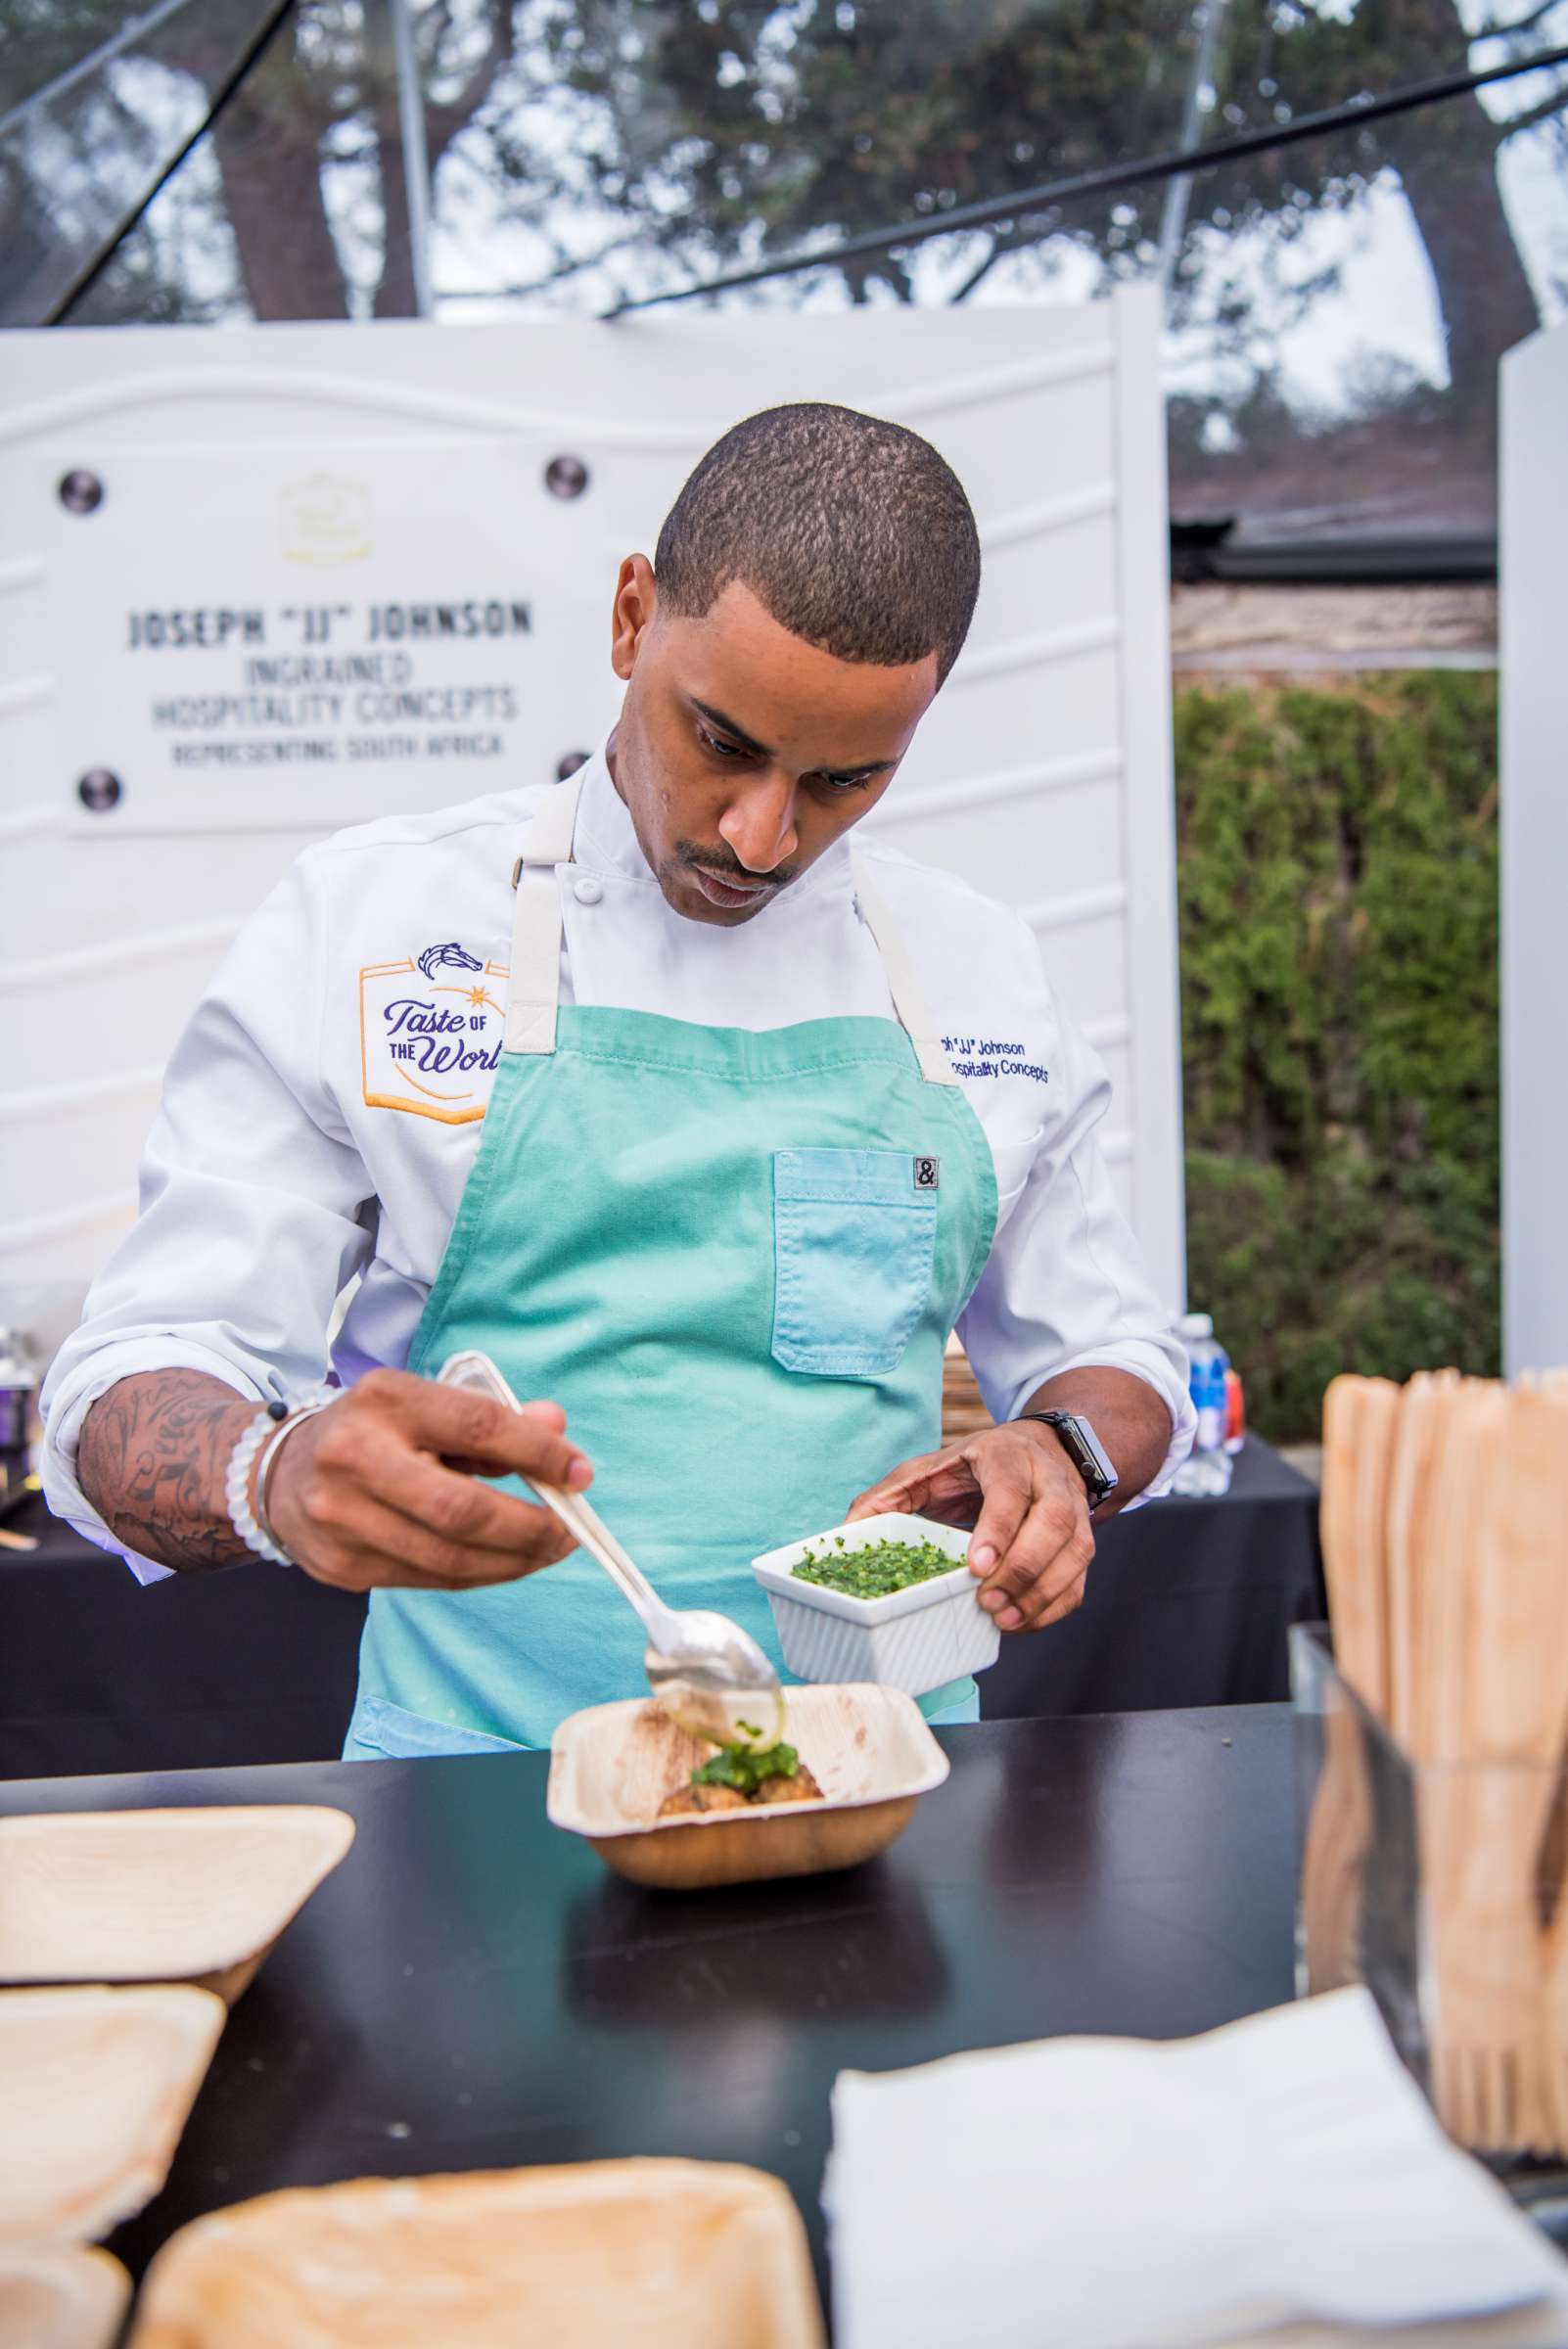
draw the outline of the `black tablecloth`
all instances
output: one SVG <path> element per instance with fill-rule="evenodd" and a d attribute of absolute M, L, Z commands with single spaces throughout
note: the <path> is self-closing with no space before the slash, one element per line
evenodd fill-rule
<path fill-rule="evenodd" d="M 1081 1609 L 1045 1634 L 1003 1640 L 997 1664 L 979 1678 L 985 1718 L 1014 1718 L 1273 1702 L 1289 1696 L 1286 1631 L 1293 1622 L 1322 1620 L 1327 1612 L 1317 1537 L 1317 1489 L 1266 1445 L 1252 1437 L 1237 1457 L 1231 1491 L 1215 1500 L 1168 1497 L 1122 1514 L 1098 1530 L 1096 1554 Z"/>
<path fill-rule="evenodd" d="M 1294 1862 L 1290 1716 L 1272 1708 L 1075 1721 L 1000 1722 L 942 1732 L 953 1772 L 884 1859 L 838 1876 L 691 1895 L 647 1895 L 607 1875 L 587 1846 L 545 1822 L 543 1756 L 492 1757 L 0 1786 L 0 1811 L 224 1802 L 332 1801 L 355 1813 L 359 1832 L 347 1859 L 290 1928 L 235 2009 L 183 2136 L 164 2191 L 111 2243 L 136 2273 L 172 2230 L 203 2211 L 277 2188 L 346 2178 L 664 2153 L 747 2162 L 780 2176 L 803 2208 L 820 2272 L 825 2255 L 818 2193 L 829 2138 L 829 2090 L 840 2068 L 893 2069 L 967 2050 L 1069 2032 L 1185 2036 L 1291 1998 Z"/>
<path fill-rule="evenodd" d="M 338 1754 L 352 1703 L 363 1602 L 295 1572 L 258 1563 L 139 1587 L 125 1568 L 30 1504 L 6 1523 L 41 1537 L 36 1553 L 0 1552 L 0 1778 L 323 1760 Z M 1160 1500 L 1101 1528 L 1085 1603 L 1070 1621 L 1041 1635 L 1009 1640 L 980 1685 L 988 1719 L 1274 1701 L 1287 1693 L 1286 1626 L 1324 1614 L 1313 1486 L 1255 1439 L 1240 1455 L 1233 1491 L 1221 1500 Z"/>

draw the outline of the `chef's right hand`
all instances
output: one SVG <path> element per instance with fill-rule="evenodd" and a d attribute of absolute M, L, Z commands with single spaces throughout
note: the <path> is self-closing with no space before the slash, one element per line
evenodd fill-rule
<path fill-rule="evenodd" d="M 394 1370 L 378 1368 L 288 1434 L 269 1470 L 265 1510 L 280 1543 L 300 1566 L 324 1583 L 358 1591 L 383 1586 L 457 1590 L 517 1579 L 566 1557 L 576 1543 L 549 1510 L 478 1481 L 480 1477 L 515 1474 L 578 1491 L 592 1482 L 592 1466 L 564 1434 L 565 1413 L 552 1403 L 529 1403 L 518 1411 L 482 1395 Z"/>

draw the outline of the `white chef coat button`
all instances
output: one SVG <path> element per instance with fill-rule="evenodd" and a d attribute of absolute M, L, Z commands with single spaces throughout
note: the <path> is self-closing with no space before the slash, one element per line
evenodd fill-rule
<path fill-rule="evenodd" d="M 603 896 L 602 884 L 596 879 L 585 876 L 577 879 L 574 885 L 574 894 L 576 900 L 586 906 L 598 903 Z"/>

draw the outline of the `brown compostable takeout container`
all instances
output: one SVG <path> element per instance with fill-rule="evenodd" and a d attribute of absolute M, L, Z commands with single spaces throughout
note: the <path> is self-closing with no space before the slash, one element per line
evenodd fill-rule
<path fill-rule="evenodd" d="M 830 1871 L 857 1865 L 887 1848 L 905 1827 L 919 1798 L 944 1782 L 950 1767 L 913 1699 L 899 1689 L 868 1684 L 788 1686 L 783 1691 L 786 1738 L 822 1786 L 824 1799 L 659 1819 L 660 1805 L 714 1749 L 679 1727 L 653 1700 L 631 1700 L 586 1709 L 560 1723 L 552 1742 L 546 1812 L 554 1824 L 584 1837 L 609 1867 L 637 1883 L 663 1889 L 689 1889 Z"/>

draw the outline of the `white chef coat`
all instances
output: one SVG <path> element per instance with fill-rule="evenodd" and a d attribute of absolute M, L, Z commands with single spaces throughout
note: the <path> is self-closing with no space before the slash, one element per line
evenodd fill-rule
<path fill-rule="evenodd" d="M 74 1453 L 84 1412 L 114 1382 L 138 1371 L 186 1365 L 258 1400 L 296 1394 L 326 1371 L 335 1302 L 358 1276 L 329 1354 L 345 1384 L 376 1364 L 401 1366 L 446 1246 L 478 1140 L 504 1011 L 515 857 L 539 791 L 527 789 L 339 833 L 300 857 L 237 939 L 174 1050 L 141 1168 L 141 1217 L 91 1287 L 81 1326 L 60 1351 L 44 1387 L 44 1483 L 51 1509 L 150 1581 L 166 1570 L 123 1549 L 79 1490 Z M 1162 1491 L 1192 1441 L 1185 1359 L 1117 1205 L 1093 1133 L 1111 1098 L 1105 1070 L 1053 992 L 1033 935 L 1016 914 L 859 833 L 854 838 L 924 985 L 936 1027 L 992 1146 L 1000 1203 L 994 1246 L 958 1328 L 988 1407 L 1008 1418 L 1054 1373 L 1095 1363 L 1137 1374 L 1161 1393 L 1172 1416 L 1172 1445 L 1151 1493 Z M 896 1017 L 878 950 L 856 905 L 847 837 L 742 927 L 703 926 L 671 911 L 642 853 L 600 749 L 583 773 L 574 859 L 563 867 L 562 1000 L 756 1031 L 843 1014 Z M 530 1183 L 571 1181 L 570 1167 L 519 1168 L 519 1215 Z"/>

